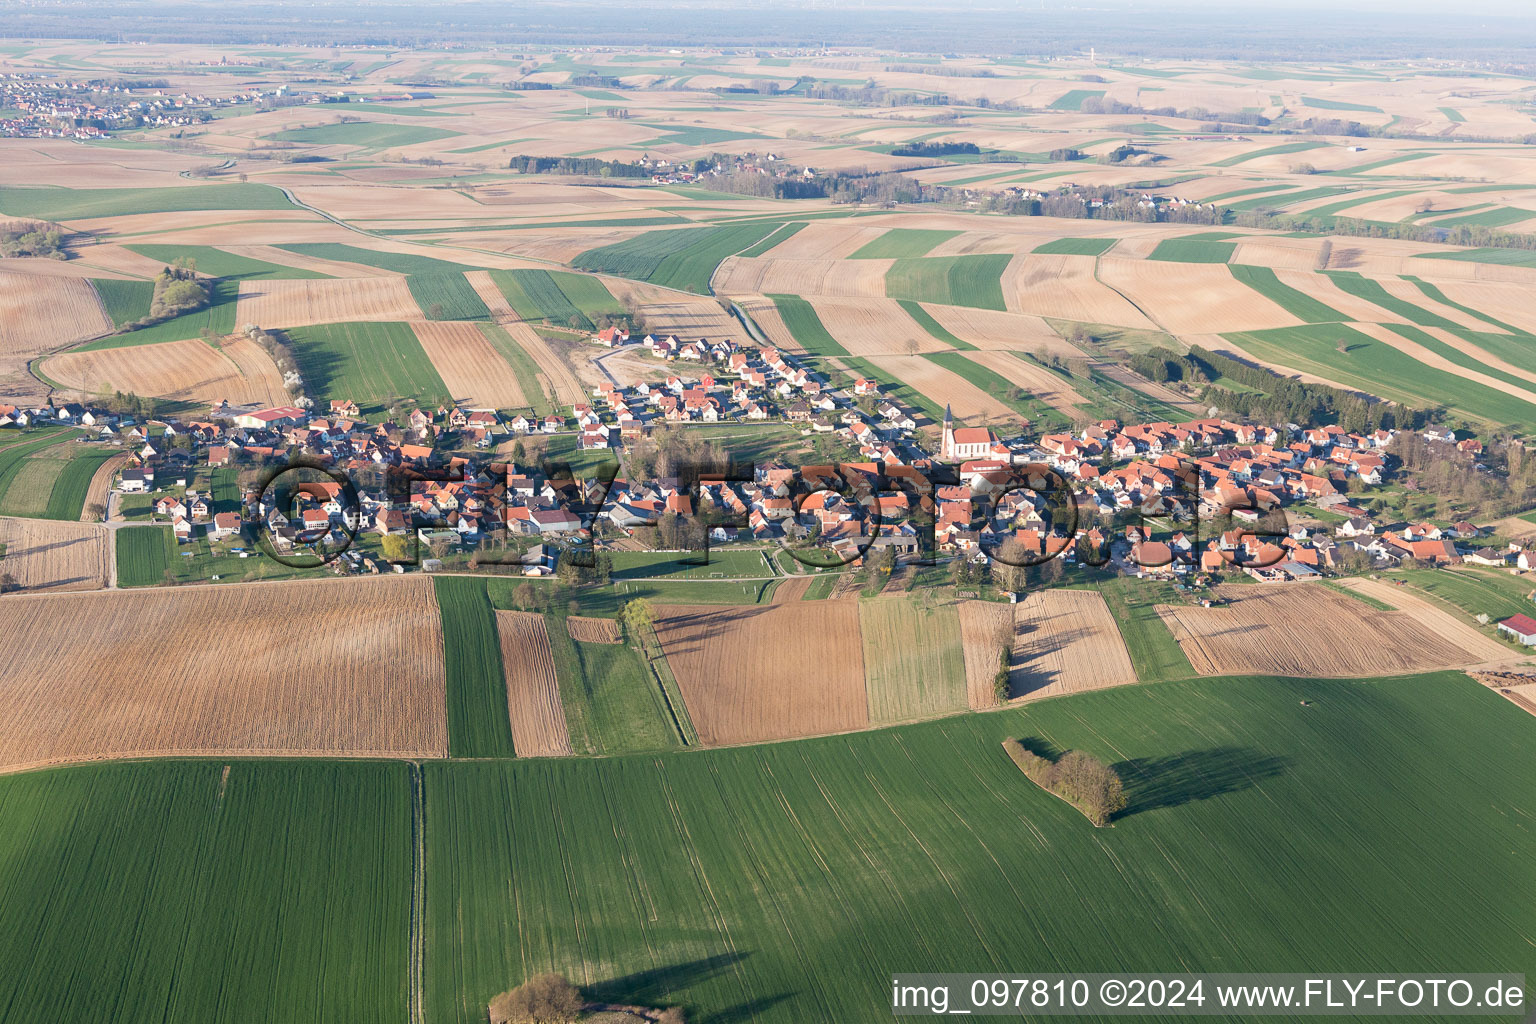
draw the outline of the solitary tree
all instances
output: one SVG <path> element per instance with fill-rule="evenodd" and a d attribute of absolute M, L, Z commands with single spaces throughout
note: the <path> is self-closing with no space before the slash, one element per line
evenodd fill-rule
<path fill-rule="evenodd" d="M 653 604 L 647 598 L 636 598 L 626 603 L 621 614 L 625 630 L 630 639 L 637 644 L 641 643 L 644 636 L 654 625 L 655 617 Z"/>
<path fill-rule="evenodd" d="M 0 573 L 0 593 L 8 593 L 20 589 L 19 584 L 15 576 L 8 572 Z"/>

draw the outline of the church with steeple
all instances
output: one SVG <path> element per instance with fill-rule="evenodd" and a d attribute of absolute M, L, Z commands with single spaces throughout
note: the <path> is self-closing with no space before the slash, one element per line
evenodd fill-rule
<path fill-rule="evenodd" d="M 950 405 L 945 406 L 942 437 L 939 459 L 943 461 L 962 461 L 987 458 L 993 455 L 993 447 L 999 443 L 999 439 L 989 428 L 955 428 Z"/>

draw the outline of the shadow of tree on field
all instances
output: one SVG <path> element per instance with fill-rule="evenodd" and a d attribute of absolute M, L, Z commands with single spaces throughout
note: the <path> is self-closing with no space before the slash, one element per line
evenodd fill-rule
<path fill-rule="evenodd" d="M 758 1020 L 758 1016 L 773 1006 L 790 998 L 793 993 L 782 993 L 760 997 L 698 1017 L 701 1024 L 741 1024 L 745 1022 Z M 690 1015 L 689 1020 L 695 1019 Z"/>
<path fill-rule="evenodd" d="M 1190 750 L 1166 756 L 1131 759 L 1112 765 L 1124 783 L 1127 805 L 1115 818 L 1123 818 L 1146 811 L 1177 806 L 1242 790 L 1283 774 L 1290 767 L 1288 758 L 1261 754 L 1249 748 L 1221 747 L 1202 750 Z"/>
<path fill-rule="evenodd" d="M 583 986 L 584 994 L 589 1001 L 638 1005 L 670 1005 L 678 992 L 714 977 L 746 958 L 750 953 L 734 952 L 714 955 L 696 960 L 654 968 Z"/>

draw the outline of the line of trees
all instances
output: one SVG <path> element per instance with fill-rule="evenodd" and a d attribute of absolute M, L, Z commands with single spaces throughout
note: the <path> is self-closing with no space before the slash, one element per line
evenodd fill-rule
<path fill-rule="evenodd" d="M 1307 383 L 1212 352 L 1200 346 L 1192 346 L 1188 356 L 1207 367 L 1207 379 L 1225 378 L 1258 390 L 1254 392 L 1236 392 L 1213 384 L 1202 391 L 1201 400 L 1242 417 L 1269 422 L 1290 422 L 1304 425 L 1333 422 L 1351 432 L 1367 432 L 1379 429 L 1414 429 L 1429 422 L 1434 411 L 1372 401 L 1354 393 L 1320 384 Z"/>
<path fill-rule="evenodd" d="M 638 164 L 592 158 L 528 156 L 518 155 L 511 158 L 508 165 L 511 170 L 527 174 L 561 174 L 609 177 L 648 178 L 653 174 L 651 170 Z"/>
<path fill-rule="evenodd" d="M 1127 807 L 1123 783 L 1113 768 L 1085 751 L 1069 751 L 1054 761 L 1033 752 L 1017 739 L 1009 738 L 1002 743 L 1009 756 L 1031 781 L 1073 805 L 1098 827 L 1108 825 L 1115 814 Z"/>

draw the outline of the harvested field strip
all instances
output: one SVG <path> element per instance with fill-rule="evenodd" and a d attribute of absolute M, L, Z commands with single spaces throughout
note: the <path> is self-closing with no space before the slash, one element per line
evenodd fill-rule
<path fill-rule="evenodd" d="M 907 315 L 905 308 L 894 300 L 879 298 L 844 298 L 824 297 L 811 300 L 816 314 L 828 333 L 849 353 L 861 356 L 932 351 L 952 352 L 949 347 L 938 341 Z"/>
<path fill-rule="evenodd" d="M 499 324 L 479 324 L 478 326 L 486 340 L 512 370 L 517 379 L 519 391 L 523 395 L 525 403 L 534 415 L 541 417 L 550 413 L 554 408 L 550 403 L 538 364 L 515 342 L 505 327 Z"/>
<path fill-rule="evenodd" d="M 429 360 L 409 323 L 345 323 L 296 328 L 287 335 L 307 386 L 322 405 L 329 400 L 353 400 L 367 413 L 376 414 L 404 399 L 413 399 L 420 405 L 431 407 L 448 402 L 451 394 Z"/>
<path fill-rule="evenodd" d="M 5 777 L 0 787 L 8 827 L 0 841 L 0 888 L 6 891 L 0 954 L 8 968 L 0 982 L 0 1019 L 10 1024 L 48 1019 L 41 1007 L 69 1007 L 82 1018 L 136 1024 L 175 1020 L 228 1024 L 251 1019 L 396 1024 L 406 1003 L 412 843 L 408 768 L 402 764 L 222 761 L 87 765 Z M 208 677 L 230 687 L 238 673 L 213 669 Z M 143 672 L 167 687 L 183 681 Z"/>
<path fill-rule="evenodd" d="M 1109 945 L 1117 962 L 1219 962 L 1234 971 L 1264 971 L 1294 952 L 1295 935 L 1311 936 L 1314 957 L 1368 947 L 1392 963 L 1429 964 L 1467 959 L 1529 977 L 1535 960 L 1518 907 L 1536 906 L 1536 839 L 1522 825 L 1536 778 L 1528 753 L 1536 721 L 1487 688 L 1450 673 L 1378 683 L 1253 677 L 1110 689 L 1001 711 L 801 743 L 648 757 L 427 765 L 429 897 L 427 1007 L 432 1022 L 473 1024 L 507 980 L 558 969 L 583 983 L 603 983 L 622 1002 L 682 1003 L 716 1021 L 749 1004 L 757 1024 L 866 1024 L 891 996 L 889 982 L 866 964 L 1064 962 Z M 1004 736 L 1033 737 L 1112 762 L 1125 778 L 1129 806 L 1112 831 L 1092 829 L 1073 808 L 1028 782 L 998 747 Z M 710 965 L 652 982 L 658 948 L 680 962 Z M 1247 908 L 1213 930 L 1212 907 Z"/>
<path fill-rule="evenodd" d="M 935 319 L 922 305 L 914 300 L 893 300 L 921 327 L 932 337 L 955 349 L 964 350 L 973 349 L 977 347 L 959 338 Z"/>
<path fill-rule="evenodd" d="M 596 618 L 571 615 L 566 618 L 568 634 L 572 640 L 589 643 L 618 644 L 622 642 L 618 621 L 608 618 Z"/>
<path fill-rule="evenodd" d="M 1146 258 L 1150 260 L 1185 263 L 1225 263 L 1231 259 L 1236 247 L 1234 243 L 1223 241 L 1215 241 L 1190 238 L 1186 239 L 1167 239 L 1160 242 Z"/>
<path fill-rule="evenodd" d="M 964 359 L 967 353 L 941 353 L 928 356 L 881 356 L 865 360 L 876 368 L 876 380 L 898 380 L 926 399 L 922 409 L 937 421 L 942 418 L 942 408 L 946 405 L 952 406 L 955 416 L 971 421 L 1017 424 L 1019 414 L 987 390 L 937 361 L 949 358 Z M 971 366 L 982 371 L 978 364 L 970 363 L 965 368 L 969 374 Z"/>
<path fill-rule="evenodd" d="M 919 602 L 900 596 L 859 602 L 859 620 L 870 723 L 879 724 L 911 720 L 961 710 L 967 706 L 963 645 L 958 617 L 953 604 Z"/>
<path fill-rule="evenodd" d="M 495 618 L 501 649 L 501 660 L 506 676 L 506 701 L 509 712 L 513 745 L 519 757 L 569 756 L 572 752 L 565 716 L 561 704 L 544 616 L 533 612 L 496 611 Z"/>
<path fill-rule="evenodd" d="M 1048 369 L 1021 352 L 978 351 L 969 353 L 930 357 L 948 366 L 959 360 L 979 365 L 985 373 L 977 374 L 962 367 L 955 370 L 989 391 L 1002 382 L 1003 391 L 990 391 L 1006 399 L 1006 392 L 1013 387 L 1021 387 L 1027 394 L 1026 399 L 1016 404 L 1028 418 L 1041 418 L 1041 410 L 1033 403 L 1038 401 L 1068 417 L 1075 415 L 1077 407 L 1086 401 L 1064 378 Z"/>
<path fill-rule="evenodd" d="M 95 522 L 100 518 L 87 511 L 88 506 L 94 502 L 106 507 L 110 487 L 118 471 L 125 467 L 128 461 L 133 457 L 131 453 L 121 453 L 98 461 L 90 479 L 87 483 L 81 501 L 81 511 L 78 517 L 82 522 Z"/>
<path fill-rule="evenodd" d="M 724 295 L 737 296 L 774 293 L 801 295 L 864 296 L 882 297 L 886 295 L 886 274 L 895 261 L 865 260 L 764 258 L 760 259 L 731 258 L 724 262 L 714 280 L 716 293 Z"/>
<path fill-rule="evenodd" d="M 432 580 L 441 619 L 444 661 L 446 666 L 447 750 L 450 757 L 513 757 L 519 752 L 514 744 L 508 700 L 511 679 L 504 671 L 503 643 L 498 640 L 498 613 L 492 608 L 483 580 L 436 577 Z"/>
<path fill-rule="evenodd" d="M 857 602 L 797 603 L 726 610 L 707 606 L 658 606 L 656 631 L 703 745 L 757 742 L 864 728 L 869 722 L 861 644 L 852 641 L 859 633 L 859 608 Z M 831 645 L 796 646 L 785 637 L 838 637 Z M 750 673 L 738 670 L 743 663 L 755 666 Z"/>
<path fill-rule="evenodd" d="M 1263 157 L 1286 155 L 1327 146 L 1328 143 L 1317 141 L 1307 141 L 1271 146 L 1215 161 L 1210 165 L 1214 167 L 1229 167 Z"/>
<path fill-rule="evenodd" d="M 0 559 L 0 570 L 13 576 L 22 591 L 53 590 L 87 590 L 105 588 L 111 572 L 111 539 L 106 528 L 102 525 L 28 519 L 0 518 L 0 545 L 4 545 L 4 555 Z"/>
<path fill-rule="evenodd" d="M 1000 310 L 1007 309 L 1000 280 L 1011 259 L 1007 254 L 990 254 L 896 260 L 885 276 L 886 294 L 893 298 Z"/>
<path fill-rule="evenodd" d="M 0 272 L 0 355 L 19 354 L 30 356 L 82 338 L 112 331 L 114 327 L 90 283 L 80 279 Z"/>
<path fill-rule="evenodd" d="M 909 258 L 923 256 L 940 244 L 960 235 L 960 231 L 952 230 L 891 228 L 850 254 L 847 258 L 856 259 Z"/>
<path fill-rule="evenodd" d="M 1015 663 L 1010 674 L 1010 695 L 1015 698 L 1056 696 L 1137 682 L 1137 676 L 1124 642 L 1103 598 L 1096 591 L 1052 589 L 1030 593 L 1016 611 Z"/>
<path fill-rule="evenodd" d="M 189 246 L 170 244 L 128 244 L 125 248 L 167 265 L 183 257 L 192 259 L 199 274 L 219 278 L 252 279 L 312 279 L 330 276 L 311 270 L 282 265 L 237 254 L 213 246 L 195 245 Z"/>
<path fill-rule="evenodd" d="M 648 232 L 622 242 L 582 253 L 570 262 L 576 268 L 653 282 L 660 285 L 705 294 L 710 293 L 710 278 L 723 259 L 750 248 L 770 236 L 783 225 L 783 221 L 765 221 L 715 227 L 678 229 Z"/>
<path fill-rule="evenodd" d="M 241 325 L 253 323 L 268 331 L 317 324 L 354 321 L 395 321 L 421 319 L 424 315 L 405 278 L 395 277 L 286 281 L 242 282 L 234 319 Z"/>
<path fill-rule="evenodd" d="M 1012 650 L 1015 632 L 1014 619 L 1015 605 L 967 599 L 958 606 L 958 619 L 962 643 L 965 673 L 967 704 L 974 709 L 988 708 L 998 704 L 993 681 L 1002 665 L 1002 650 Z"/>
<path fill-rule="evenodd" d="M 1355 593 L 1405 613 L 1431 635 L 1451 642 L 1473 657 L 1491 661 L 1502 661 L 1518 655 L 1505 645 L 1482 632 L 1470 621 L 1456 617 L 1405 587 L 1396 587 L 1383 580 L 1362 578 L 1339 580 L 1339 585 Z"/>
<path fill-rule="evenodd" d="M 1278 305 L 1235 280 L 1227 266 L 1208 264 L 1180 264 L 1104 257 L 1098 262 L 1100 280 L 1117 290 L 1174 334 L 1195 334 L 1244 329 L 1263 329 L 1298 325 L 1300 321 Z"/>
<path fill-rule="evenodd" d="M 1350 318 L 1303 291 L 1281 282 L 1272 268 L 1235 264 L 1229 267 L 1233 277 L 1273 301 L 1289 313 L 1306 323 L 1344 322 Z"/>
<path fill-rule="evenodd" d="M 1144 312 L 1096 277 L 1096 259 L 1088 256 L 1060 255 L 1029 255 L 1015 257 L 1001 279 L 1008 310 L 1073 321 L 1145 329 L 1157 327 Z"/>
<path fill-rule="evenodd" d="M 1158 610 L 1199 675 L 1211 675 L 1253 670 L 1299 676 L 1351 677 L 1367 674 L 1400 674 L 1435 668 L 1463 667 L 1486 660 L 1482 649 L 1466 650 L 1455 637 L 1428 634 L 1414 617 L 1401 612 L 1380 612 L 1326 588 L 1303 583 L 1248 587 L 1220 587 L 1221 606 L 1208 609 L 1191 606 L 1158 606 Z M 1371 637 L 1369 643 L 1346 639 L 1321 647 L 1316 641 L 1316 622 L 1327 622 L 1340 637 Z"/>
<path fill-rule="evenodd" d="M 1473 308 L 1451 300 L 1436 284 L 1410 276 L 1404 279 L 1413 284 L 1428 298 L 1445 306 L 1452 308 L 1508 333 L 1517 334 L 1524 333 L 1519 329 Z"/>
<path fill-rule="evenodd" d="M 408 757 L 441 757 L 445 752 L 443 641 L 430 585 L 424 578 L 223 585 L 211 588 L 166 588 L 130 594 L 113 592 L 15 597 L 0 605 L 0 623 L 9 639 L 3 692 L 10 720 L 0 743 L 0 764 L 11 769 L 77 760 L 144 755 L 216 756 L 225 754 Z M 241 644 L 209 643 L 209 631 L 220 624 L 261 621 L 271 634 L 230 633 L 245 638 Z M 122 672 L 142 658 L 147 636 L 153 638 L 155 671 Z M 304 644 L 272 644 L 268 636 L 301 636 Z"/>
<path fill-rule="evenodd" d="M 808 575 L 784 578 L 774 588 L 770 604 L 780 604 L 804 600 L 813 583 L 817 582 L 817 577 Z"/>
<path fill-rule="evenodd" d="M 546 612 L 546 637 L 550 647 L 572 750 L 578 754 L 611 754 L 668 749 L 681 744 L 657 679 L 635 648 L 627 644 L 579 642 L 571 638 L 569 627 L 560 621 L 563 611 Z M 513 580 L 489 580 L 492 601 L 499 609 L 509 607 L 522 584 Z M 616 614 L 629 595 L 616 595 L 610 609 Z M 644 595 L 654 602 L 665 598 L 650 592 Z M 585 597 L 584 604 L 595 603 Z"/>
<path fill-rule="evenodd" d="M 517 376 L 487 339 L 481 324 L 414 322 L 412 330 L 455 403 L 471 408 L 502 409 L 525 407 L 528 403 Z"/>
<path fill-rule="evenodd" d="M 538 367 L 542 390 L 548 393 L 559 407 L 587 402 L 590 396 L 560 354 L 529 325 L 520 322 L 497 325 Z M 488 332 L 488 337 L 495 338 L 494 332 Z M 526 386 L 523 393 L 528 394 Z"/>
<path fill-rule="evenodd" d="M 247 379 L 236 362 L 225 353 L 194 337 L 185 340 L 121 348 L 73 350 L 50 357 L 43 364 L 44 371 L 66 389 L 85 395 L 110 394 L 116 391 L 212 405 L 226 399 L 235 405 L 286 400 L 280 377 L 269 356 L 262 368 L 254 358 L 247 360 L 247 368 L 266 371 Z M 253 354 L 248 340 L 242 354 Z"/>

